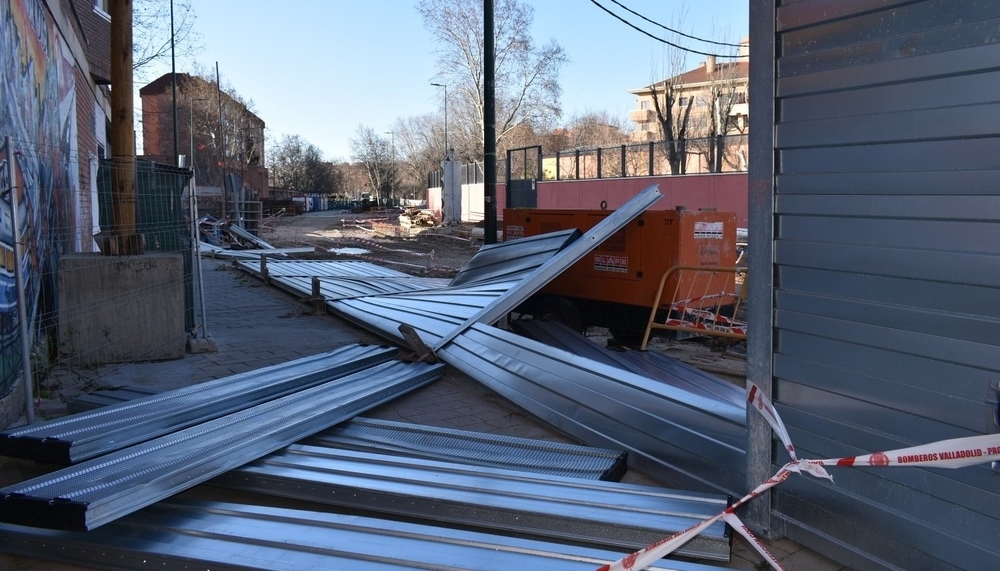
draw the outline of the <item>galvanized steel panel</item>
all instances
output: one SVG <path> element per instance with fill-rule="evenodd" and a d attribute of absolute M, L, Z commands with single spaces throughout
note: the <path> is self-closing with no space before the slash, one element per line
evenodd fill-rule
<path fill-rule="evenodd" d="M 266 264 L 269 276 L 274 277 L 341 277 L 374 278 L 382 277 L 397 278 L 412 277 L 407 274 L 364 261 L 349 260 L 337 261 L 303 260 L 277 261 L 268 260 Z M 246 261 L 239 262 L 241 268 L 254 273 L 259 273 L 260 267 L 259 257 L 257 263 Z"/>
<path fill-rule="evenodd" d="M 295 444 L 216 478 L 211 483 L 242 491 L 261 493 L 431 522 L 461 525 L 465 528 L 496 530 L 517 536 L 577 542 L 587 545 L 624 549 L 639 549 L 724 511 L 727 497 L 674 491 L 635 485 L 571 478 L 486 467 Z M 725 525 L 720 521 L 678 550 L 677 555 L 713 560 L 729 561 L 730 549 Z"/>
<path fill-rule="evenodd" d="M 438 351 L 439 357 L 534 415 L 591 445 L 620 447 L 628 451 L 637 466 L 662 479 L 673 487 L 741 494 L 743 485 L 745 427 L 730 420 L 732 405 L 676 388 L 630 372 L 593 361 L 490 326 L 477 324 Z"/>
<path fill-rule="evenodd" d="M 524 276 L 543 264 L 562 249 L 579 238 L 581 234 L 578 230 L 570 229 L 526 238 L 483 246 L 455 277 L 450 285 L 455 286 L 497 280 L 507 281 Z"/>
<path fill-rule="evenodd" d="M 397 351 L 392 348 L 354 344 L 332 351 L 183 388 L 134 399 L 121 404 L 60 418 L 49 422 L 29 425 L 0 433 L 0 454 L 48 462 L 70 464 L 111 452 L 317 385 L 389 360 Z"/>
<path fill-rule="evenodd" d="M 417 458 L 532 472 L 574 478 L 619 481 L 626 471 L 627 454 L 623 451 L 509 436 L 369 418 L 356 417 L 301 442 L 308 445 L 355 450 L 364 452 L 397 454 Z"/>
<path fill-rule="evenodd" d="M 630 371 L 710 399 L 731 405 L 730 420 L 737 424 L 743 424 L 746 413 L 746 392 L 742 388 L 657 351 L 613 350 L 594 343 L 578 332 L 557 321 L 531 320 L 518 320 L 513 323 L 514 330 L 535 340 L 593 360 Z M 696 431 L 698 426 L 690 426 Z"/>
<path fill-rule="evenodd" d="M 494 302 L 466 320 L 461 326 L 434 344 L 434 349 L 438 350 L 459 334 L 476 323 L 492 324 L 509 313 L 552 280 L 610 237 L 662 197 L 657 185 L 654 184 L 641 191 L 619 208 L 613 211 L 579 238 L 564 248 L 505 292 Z"/>
<path fill-rule="evenodd" d="M 454 571 L 459 568 L 474 571 L 508 571 L 515 569 L 546 571 L 589 571 L 622 556 L 617 552 L 355 516 L 217 502 L 162 502 L 91 532 L 55 531 L 0 524 L 0 550 L 18 555 L 100 568 L 162 569 L 168 571 L 189 571 L 194 568 L 248 571 L 289 571 L 349 569 L 353 571 Z M 719 567 L 678 561 L 661 561 L 649 569 L 653 571 L 719 571 Z"/>
<path fill-rule="evenodd" d="M 997 2 L 949 1 L 802 0 L 778 7 L 777 2 L 757 0 L 753 8 L 778 18 L 777 35 L 751 38 L 751 43 L 776 41 L 774 66 L 753 66 L 763 72 L 751 80 L 750 93 L 781 111 L 773 123 L 775 139 L 752 138 L 778 154 L 778 159 L 750 165 L 773 176 L 774 208 L 751 197 L 751 220 L 775 222 L 772 244 L 755 244 L 773 253 L 773 267 L 758 270 L 775 276 L 774 292 L 751 291 L 752 299 L 772 294 L 773 354 L 750 357 L 773 360 L 774 399 L 801 456 L 838 457 L 999 430 L 996 378 L 1000 377 L 1000 248 L 1000 191 L 1000 125 L 997 121 L 1000 7 Z M 954 471 L 841 469 L 834 474 L 836 486 L 796 477 L 773 491 L 777 529 L 855 569 L 975 570 L 995 567 L 1000 558 L 995 529 L 1000 529 L 1000 493 L 987 466 Z"/>
<path fill-rule="evenodd" d="M 932 196 L 955 197 L 984 195 L 995 196 L 992 185 L 1000 176 L 1000 169 L 988 169 L 979 171 L 938 171 L 846 173 L 819 173 L 776 175 L 774 184 L 780 193 L 787 189 L 798 194 L 832 194 L 843 196 L 862 197 L 866 195 L 886 195 L 890 197 L 903 197 L 911 195 L 916 198 Z"/>
<path fill-rule="evenodd" d="M 92 529 L 188 488 L 367 410 L 436 379 L 443 373 L 443 366 L 417 363 L 390 362 L 298 392 L 43 476 L 0 489 L 0 521 L 60 529 L 85 530 Z"/>
<path fill-rule="evenodd" d="M 449 280 L 442 278 L 424 278 L 420 277 L 392 278 L 383 277 L 375 278 L 327 278 L 319 278 L 320 286 L 320 294 L 327 300 L 334 300 L 381 295 L 387 295 L 411 293 L 441 289 L 448 285 Z M 290 289 L 307 296 L 312 294 L 312 278 L 300 277 L 286 277 L 275 278 L 286 285 Z"/>

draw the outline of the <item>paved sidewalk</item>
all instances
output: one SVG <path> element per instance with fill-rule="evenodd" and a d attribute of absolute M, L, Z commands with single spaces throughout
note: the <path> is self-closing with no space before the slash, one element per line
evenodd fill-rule
<path fill-rule="evenodd" d="M 174 361 L 109 366 L 86 371 L 57 371 L 55 375 L 60 385 L 58 393 L 40 403 L 39 417 L 52 418 L 66 414 L 66 403 L 80 394 L 102 387 L 116 387 L 128 384 L 167 390 L 226 376 L 330 350 L 346 344 L 359 342 L 385 344 L 380 338 L 337 317 L 327 314 L 312 315 L 311 307 L 284 291 L 269 286 L 221 261 L 205 259 L 202 263 L 206 296 L 208 331 L 219 349 L 214 353 L 191 354 Z M 476 431 L 568 442 L 575 442 L 541 423 L 463 374 L 449 367 L 443 379 L 368 412 L 364 416 Z M 790 570 L 827 571 L 851 571 L 788 540 L 767 542 L 768 549 Z M 45 472 L 48 466 L 0 457 L 0 486 L 12 484 Z M 0 569 L 27 571 L 84 571 L 88 568 L 61 565 L 0 554 Z M 728 568 L 755 571 L 761 559 L 741 538 L 734 539 L 733 558 Z M 658 484 L 639 472 L 629 471 L 623 481 L 648 485 Z M 219 493 L 213 488 L 201 486 L 191 492 L 202 497 Z"/>

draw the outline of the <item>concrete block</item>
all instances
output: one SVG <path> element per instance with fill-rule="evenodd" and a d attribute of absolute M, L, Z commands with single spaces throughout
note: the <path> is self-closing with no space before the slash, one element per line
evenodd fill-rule
<path fill-rule="evenodd" d="M 182 254 L 155 253 L 128 257 L 112 257 L 99 254 L 67 254 L 60 259 L 58 279 L 59 315 L 59 352 L 62 357 L 77 365 L 174 359 L 184 357 L 187 336 L 184 327 L 184 276 Z"/>
<path fill-rule="evenodd" d="M 214 353 L 218 351 L 217 345 L 211 337 L 201 338 L 189 339 L 187 343 L 187 352 L 193 354 L 210 353 Z"/>

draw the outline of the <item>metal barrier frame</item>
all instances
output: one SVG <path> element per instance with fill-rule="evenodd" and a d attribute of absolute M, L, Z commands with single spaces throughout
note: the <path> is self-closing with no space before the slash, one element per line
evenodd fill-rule
<path fill-rule="evenodd" d="M 684 300 L 678 301 L 678 295 L 682 282 L 678 279 L 668 310 L 668 319 L 671 312 L 676 311 L 679 303 L 705 299 L 714 296 L 718 299 L 712 311 L 699 307 L 697 311 L 708 313 L 709 318 L 698 315 L 690 325 L 674 325 L 656 322 L 656 313 L 660 309 L 663 292 L 667 279 L 676 272 L 686 271 L 709 272 L 713 274 L 722 273 L 732 273 L 734 287 L 737 274 L 746 272 L 748 268 L 741 266 L 729 267 L 711 266 L 677 265 L 670 268 L 661 277 L 641 344 L 640 350 L 645 350 L 652 330 L 659 329 L 679 331 L 744 340 L 747 333 L 734 331 L 731 325 L 728 327 L 717 325 L 721 322 L 733 320 L 721 314 L 722 300 L 729 298 L 733 299 L 733 316 L 737 313 L 740 307 L 746 301 L 746 288 L 741 286 L 738 293 L 729 294 L 724 291 L 730 282 L 728 276 L 721 293 L 704 292 L 700 297 L 691 296 L 694 284 L 690 287 Z M 713 282 L 709 281 L 709 288 Z"/>

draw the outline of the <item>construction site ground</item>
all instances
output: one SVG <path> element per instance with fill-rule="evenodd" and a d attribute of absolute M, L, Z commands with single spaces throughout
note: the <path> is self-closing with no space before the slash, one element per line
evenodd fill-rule
<path fill-rule="evenodd" d="M 368 332 L 326 312 L 313 312 L 311 306 L 282 290 L 267 285 L 232 266 L 227 260 L 202 260 L 208 332 L 218 348 L 217 352 L 192 354 L 172 361 L 110 364 L 85 368 L 53 368 L 38 385 L 35 412 L 38 421 L 68 415 L 67 404 L 81 394 L 133 384 L 161 391 L 178 388 L 316 354 L 354 342 L 386 343 Z M 427 228 L 408 236 L 381 235 L 364 227 L 374 216 L 321 212 L 268 221 L 268 229 L 261 237 L 276 246 L 315 246 L 320 249 L 354 247 L 363 240 L 371 241 L 371 261 L 423 276 L 462 266 L 476 251 L 473 227 Z M 367 412 L 364 416 L 451 428 L 565 442 L 574 441 L 462 374 L 449 367 L 443 379 Z M 649 346 L 743 385 L 745 361 L 731 351 L 725 354 L 704 341 L 656 340 Z M 786 538 L 764 543 L 788 570 L 851 571 Z M 0 456 L 0 487 L 52 471 L 58 467 Z M 92 568 L 0 554 L 0 569 L 16 571 L 85 571 Z M 243 502 L 259 502 L 302 508 L 290 501 L 235 494 L 204 484 L 183 493 L 183 497 Z M 734 539 L 731 563 L 722 567 L 749 571 L 767 568 L 757 554 L 740 538 Z M 638 484 L 664 486 L 641 472 L 630 470 L 621 481 Z M 587 332 L 597 342 L 606 342 L 607 331 L 592 329 Z M 357 259 L 325 251 L 310 255 L 331 259 Z M 424 264 L 433 251 L 434 264 Z"/>

